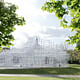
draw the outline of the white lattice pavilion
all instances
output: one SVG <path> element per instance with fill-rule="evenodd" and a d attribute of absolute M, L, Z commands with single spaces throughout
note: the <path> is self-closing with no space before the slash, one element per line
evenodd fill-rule
<path fill-rule="evenodd" d="M 39 44 L 38 38 L 34 39 L 33 37 L 33 39 L 29 39 L 26 45 L 27 46 L 21 49 L 17 49 L 13 48 L 9 50 L 4 51 L 0 53 L 0 67 L 5 68 L 39 68 L 43 67 L 41 68 L 46 67 L 67 67 L 68 65 L 68 61 L 69 55 L 67 54 L 66 53 L 64 50 L 58 49 L 56 50 L 55 48 L 51 47 L 45 47 Z"/>

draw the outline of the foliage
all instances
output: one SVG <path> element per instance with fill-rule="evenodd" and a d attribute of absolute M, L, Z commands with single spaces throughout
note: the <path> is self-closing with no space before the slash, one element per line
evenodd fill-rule
<path fill-rule="evenodd" d="M 69 36 L 69 39 L 65 41 L 69 42 L 67 43 L 70 44 L 74 44 L 79 42 L 80 40 L 80 0 L 50 0 L 50 1 L 45 3 L 43 7 L 42 5 L 42 10 L 44 11 L 48 11 L 50 13 L 54 12 L 57 17 L 61 20 L 61 26 L 63 26 L 65 28 L 71 28 L 72 30 L 70 31 L 76 31 L 75 35 L 73 36 Z M 76 49 L 79 50 L 80 50 L 80 45 L 76 46 Z M 69 19 L 69 21 L 66 19 L 70 18 L 72 20 L 70 21 Z"/>
<path fill-rule="evenodd" d="M 69 63 L 72 63 L 75 64 L 73 63 L 80 64 L 80 51 L 76 50 L 72 51 L 74 50 L 67 50 L 67 52 L 70 56 L 69 61 Z"/>
<path fill-rule="evenodd" d="M 17 29 L 13 26 L 18 25 L 24 25 L 25 23 L 25 21 L 23 17 L 19 17 L 17 13 L 16 15 L 16 11 L 18 8 L 15 4 L 11 4 L 11 3 L 4 2 L 4 0 L 0 0 L 0 48 L 4 47 L 2 46 L 10 47 L 8 46 L 13 45 L 12 42 L 14 39 L 13 34 L 12 36 L 12 32 L 16 30 Z"/>
<path fill-rule="evenodd" d="M 76 49 L 79 50 L 80 50 L 80 41 L 78 41 L 77 44 Z"/>

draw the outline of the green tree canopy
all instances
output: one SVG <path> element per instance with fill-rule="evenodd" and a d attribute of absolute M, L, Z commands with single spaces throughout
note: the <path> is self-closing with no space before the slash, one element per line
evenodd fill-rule
<path fill-rule="evenodd" d="M 24 17 L 19 17 L 17 13 L 16 15 L 16 11 L 18 8 L 15 4 L 11 4 L 11 3 L 4 2 L 4 0 L 0 0 L 0 48 L 4 47 L 2 46 L 10 47 L 8 46 L 13 45 L 12 42 L 13 40 L 14 42 L 14 36 L 13 38 L 12 32 L 16 30 L 17 29 L 13 26 L 18 25 L 24 25 L 25 23 Z"/>
<path fill-rule="evenodd" d="M 42 5 L 42 10 L 44 11 L 48 11 L 50 13 L 54 12 L 57 17 L 61 20 L 61 26 L 63 26 L 65 28 L 71 28 L 72 30 L 70 31 L 76 31 L 75 35 L 71 36 L 70 35 L 68 40 L 65 40 L 69 43 L 67 44 L 76 44 L 77 43 L 76 49 L 79 50 L 80 50 L 80 44 L 78 44 L 80 41 L 80 0 L 50 0 L 50 1 L 45 3 L 43 7 Z M 71 21 L 69 21 L 68 22 L 67 17 L 70 17 Z"/>

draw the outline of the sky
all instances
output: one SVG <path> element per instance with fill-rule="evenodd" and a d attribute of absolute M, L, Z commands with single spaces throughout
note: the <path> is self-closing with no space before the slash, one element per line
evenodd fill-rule
<path fill-rule="evenodd" d="M 60 26 L 60 21 L 55 15 L 55 13 L 49 13 L 45 11 L 42 11 L 41 8 L 44 4 L 46 1 L 47 0 L 3 0 L 6 2 L 10 2 L 17 5 L 19 8 L 16 13 L 20 16 L 23 16 L 24 17 L 26 21 L 26 25 L 22 26 L 23 27 L 19 26 L 15 26 L 16 28 L 16 30 L 13 34 L 15 39 L 14 43 L 14 47 L 19 48 L 23 46 L 24 46 L 24 45 L 27 41 L 29 37 L 31 37 L 38 36 L 40 39 L 45 40 L 54 41 L 55 44 L 60 44 L 64 43 L 65 39 L 66 39 L 69 37 L 67 36 L 74 35 L 74 32 L 71 33 L 69 29 L 65 29 L 61 27 Z"/>

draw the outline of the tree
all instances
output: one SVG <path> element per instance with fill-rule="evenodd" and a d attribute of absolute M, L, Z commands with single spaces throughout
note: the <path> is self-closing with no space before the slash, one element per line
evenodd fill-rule
<path fill-rule="evenodd" d="M 69 55 L 69 63 L 75 63 L 73 64 L 77 63 L 75 64 L 80 64 L 80 51 L 78 50 L 67 50 L 67 52 Z"/>
<path fill-rule="evenodd" d="M 78 46 L 78 44 L 80 41 L 80 0 L 50 0 L 50 1 L 45 3 L 43 7 L 42 5 L 42 10 L 44 11 L 48 11 L 50 13 L 54 12 L 55 14 L 61 21 L 60 24 L 61 22 L 61 26 L 63 26 L 65 28 L 71 28 L 71 31 L 75 31 L 76 32 L 75 35 L 71 36 L 69 36 L 69 39 L 65 41 L 69 43 L 67 44 L 77 44 L 76 48 L 74 49 L 80 50 L 80 43 Z M 71 21 L 68 21 L 67 18 L 70 17 Z"/>
<path fill-rule="evenodd" d="M 21 26 L 25 24 L 25 22 L 24 17 L 19 17 L 17 13 L 16 15 L 16 11 L 18 8 L 15 4 L 11 4 L 11 3 L 4 2 L 4 0 L 0 0 L 0 50 L 3 46 L 8 47 L 11 45 L 13 45 L 12 42 L 13 40 L 14 42 L 14 36 L 13 38 L 12 32 L 16 30 L 17 29 L 13 26 L 17 25 L 21 25 Z"/>

